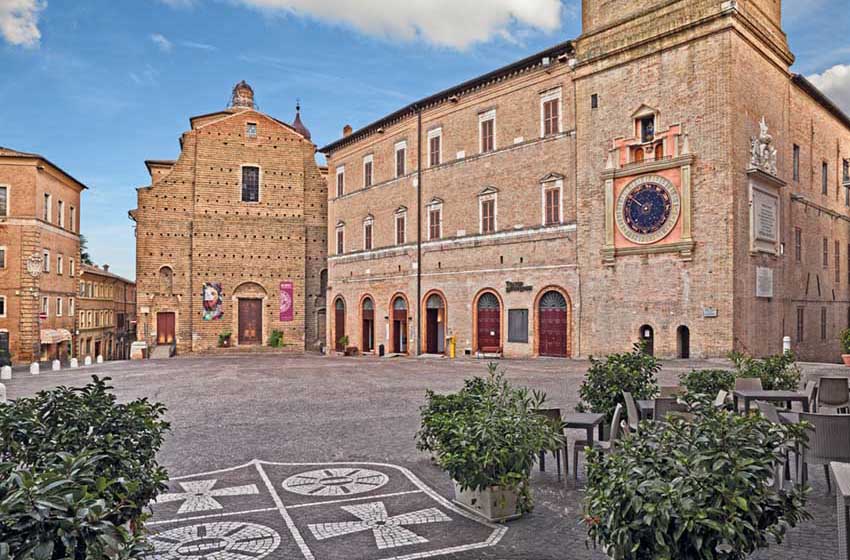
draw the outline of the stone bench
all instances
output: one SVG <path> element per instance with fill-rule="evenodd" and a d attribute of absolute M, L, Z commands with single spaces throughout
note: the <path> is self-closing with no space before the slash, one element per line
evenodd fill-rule
<path fill-rule="evenodd" d="M 830 468 L 834 482 L 834 486 L 836 494 L 838 521 L 839 560 L 850 560 L 850 464 L 834 462 L 830 464 Z"/>

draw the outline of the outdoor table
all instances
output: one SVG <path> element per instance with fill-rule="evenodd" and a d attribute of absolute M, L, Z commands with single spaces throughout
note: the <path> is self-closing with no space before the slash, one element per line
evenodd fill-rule
<path fill-rule="evenodd" d="M 835 483 L 837 507 L 839 552 L 838 556 L 839 560 L 850 560 L 850 464 L 833 462 L 830 465 L 831 474 Z"/>
<path fill-rule="evenodd" d="M 636 402 L 641 420 L 649 419 L 653 418 L 654 414 L 654 404 L 655 402 L 652 398 L 647 400 L 637 400 Z"/>
<path fill-rule="evenodd" d="M 742 390 L 733 391 L 734 410 L 738 410 L 739 399 L 743 399 L 744 403 L 744 414 L 749 414 L 750 404 L 753 401 L 782 402 L 786 403 L 797 402 L 801 403 L 805 412 L 809 412 L 809 407 L 808 398 L 806 394 L 794 391 L 764 390 Z"/>
<path fill-rule="evenodd" d="M 561 420 L 565 428 L 570 429 L 585 429 L 587 434 L 588 447 L 593 447 L 594 438 L 593 435 L 594 428 L 599 426 L 601 430 L 606 415 L 599 413 L 582 413 L 575 412 L 562 414 Z M 569 469 L 568 454 L 565 453 L 564 463 L 565 469 L 565 479 L 569 479 Z"/>

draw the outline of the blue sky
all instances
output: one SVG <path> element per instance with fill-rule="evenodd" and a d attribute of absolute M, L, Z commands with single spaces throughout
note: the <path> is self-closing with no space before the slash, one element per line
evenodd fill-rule
<path fill-rule="evenodd" d="M 41 153 L 91 187 L 84 195 L 81 224 L 95 262 L 110 264 L 117 273 L 134 278 L 134 236 L 126 211 L 136 206 L 135 188 L 150 183 L 143 160 L 176 158 L 180 134 L 188 128 L 188 117 L 226 107 L 232 85 L 243 78 L 253 85 L 261 111 L 290 122 L 297 97 L 301 99 L 304 119 L 318 145 L 335 140 L 346 122 L 356 128 L 419 98 L 580 34 L 580 24 L 576 0 L 38 0 L 0 0 L 0 127 L 0 145 Z M 810 76 L 850 113 L 850 13 L 844 0 L 786 0 L 785 27 L 797 58 L 796 71 Z"/>

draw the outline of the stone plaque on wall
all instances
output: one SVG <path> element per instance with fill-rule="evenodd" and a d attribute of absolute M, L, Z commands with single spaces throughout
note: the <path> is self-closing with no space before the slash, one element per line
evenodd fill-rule
<path fill-rule="evenodd" d="M 778 199 L 774 196 L 766 193 L 758 189 L 754 189 L 753 193 L 754 215 L 755 220 L 754 233 L 757 240 L 775 243 L 778 238 Z"/>
<path fill-rule="evenodd" d="M 756 267 L 756 297 L 761 298 L 770 298 L 774 297 L 774 292 L 773 288 L 774 280 L 774 276 L 773 269 L 764 267 Z"/>

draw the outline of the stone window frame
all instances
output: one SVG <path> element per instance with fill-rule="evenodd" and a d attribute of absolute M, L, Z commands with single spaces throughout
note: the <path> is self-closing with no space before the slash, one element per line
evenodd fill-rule
<path fill-rule="evenodd" d="M 363 184 L 364 188 L 371 187 L 374 183 L 374 154 L 368 154 L 364 156 L 362 161 L 363 165 Z M 367 164 L 369 172 L 367 176 Z"/>
<path fill-rule="evenodd" d="M 258 136 L 258 123 L 249 121 L 245 123 L 245 127 L 246 138 L 252 139 L 256 139 Z M 253 126 L 253 132 L 251 127 Z"/>
<path fill-rule="evenodd" d="M 43 200 L 44 205 L 43 212 L 42 216 L 44 221 L 48 223 L 52 223 L 52 217 L 53 213 L 52 206 L 52 194 L 48 193 L 44 193 Z"/>
<path fill-rule="evenodd" d="M 73 232 L 77 232 L 76 219 L 76 207 L 70 204 L 69 209 L 69 231 Z"/>
<path fill-rule="evenodd" d="M 345 165 L 336 166 L 335 175 L 336 180 L 335 185 L 336 198 L 341 198 L 345 193 Z"/>
<path fill-rule="evenodd" d="M 0 295 L 0 302 L 2 302 L 2 307 L 0 310 L 0 318 L 6 318 L 8 313 L 7 306 L 7 299 L 6 295 Z"/>
<path fill-rule="evenodd" d="M 407 241 L 407 207 L 401 206 L 394 212 L 394 232 L 396 245 L 404 245 Z M 404 226 L 400 229 L 399 227 L 399 220 L 403 220 Z M 400 239 L 399 232 L 401 230 L 402 235 Z"/>
<path fill-rule="evenodd" d="M 540 94 L 540 137 L 543 138 L 554 135 L 560 134 L 563 130 L 563 90 L 561 86 L 556 87 Z M 558 112 L 557 123 L 557 129 L 547 134 L 546 131 L 545 105 L 552 101 L 557 101 L 557 108 Z"/>
<path fill-rule="evenodd" d="M 370 213 L 363 221 L 363 246 L 365 251 L 371 251 L 374 247 L 374 217 Z M 366 234 L 368 229 L 368 235 Z"/>
<path fill-rule="evenodd" d="M 407 169 L 407 140 L 402 140 L 394 143 L 394 152 L 395 178 L 400 178 L 406 175 Z M 403 157 L 400 161 L 399 157 L 399 152 L 404 151 Z"/>
<path fill-rule="evenodd" d="M 65 208 L 65 204 L 63 200 L 57 200 L 57 204 L 58 224 L 60 228 L 64 229 L 66 220 L 65 221 L 65 216 L 64 212 Z"/>
<path fill-rule="evenodd" d="M 42 296 L 42 298 L 40 312 L 44 314 L 49 318 L 49 308 L 50 310 L 49 301 L 49 296 Z"/>
<path fill-rule="evenodd" d="M 429 167 L 435 167 L 440 166 L 443 162 L 443 138 L 442 127 L 437 127 L 427 132 L 428 160 Z M 438 139 L 438 150 L 436 154 L 436 163 L 434 160 L 434 155 L 432 143 L 433 139 Z"/>
<path fill-rule="evenodd" d="M 337 223 L 335 230 L 335 247 L 337 255 L 343 255 L 345 252 L 345 223 L 341 221 Z"/>
<path fill-rule="evenodd" d="M 57 254 L 57 265 L 56 270 L 57 274 L 61 276 L 62 275 L 64 274 L 64 255 L 60 254 Z"/>
<path fill-rule="evenodd" d="M 478 113 L 478 127 L 479 149 L 479 153 L 482 154 L 494 152 L 498 149 L 497 132 L 497 112 L 495 108 Z M 485 151 L 484 146 L 484 140 L 483 127 L 484 123 L 492 120 L 492 127 L 493 131 L 492 136 L 492 147 L 488 150 Z"/>
<path fill-rule="evenodd" d="M 0 245 L 0 251 L 3 254 L 0 254 L 0 270 L 5 270 L 7 267 L 7 257 L 8 249 L 6 245 Z"/>
<path fill-rule="evenodd" d="M 242 163 L 239 168 L 239 178 L 238 182 L 239 188 L 239 199 L 241 204 L 260 204 L 263 199 L 263 169 L 261 165 L 257 163 Z M 258 168 L 257 201 L 245 201 L 243 198 L 243 192 L 244 188 L 243 184 L 244 178 L 244 173 L 243 169 L 247 167 L 250 168 Z"/>
<path fill-rule="evenodd" d="M 478 198 L 479 232 L 482 235 L 494 233 L 498 231 L 498 189 L 494 187 L 487 187 L 478 193 Z M 484 224 L 484 204 L 489 201 L 493 201 L 493 220 L 492 229 L 485 231 Z"/>
<path fill-rule="evenodd" d="M 56 317 L 62 317 L 63 315 L 63 298 L 61 297 L 57 297 L 56 300 Z"/>
<path fill-rule="evenodd" d="M 12 190 L 12 186 L 8 184 L 0 184 L 0 189 L 6 189 L 6 198 L 5 209 L 4 207 L 5 213 L 0 213 L 0 217 L 10 217 L 11 196 Z"/>
<path fill-rule="evenodd" d="M 75 298 L 73 297 L 69 297 L 68 300 L 68 316 L 70 317 L 74 317 L 76 312 L 75 305 Z"/>
<path fill-rule="evenodd" d="M 42 273 L 50 273 L 50 251 L 47 249 L 43 249 L 42 252 L 43 263 L 42 264 Z"/>
<path fill-rule="evenodd" d="M 554 173 L 546 176 L 540 180 L 541 192 L 541 225 L 544 226 L 558 225 L 563 223 L 564 211 L 563 193 L 564 189 L 564 180 L 563 176 Z M 557 222 L 549 222 L 547 219 L 547 192 L 558 190 L 558 201 L 559 205 L 558 212 L 558 218 Z"/>
<path fill-rule="evenodd" d="M 428 235 L 427 237 L 429 241 L 443 239 L 443 200 L 435 197 L 426 205 L 427 215 L 427 231 Z M 432 212 L 439 212 L 439 221 L 437 225 L 437 236 L 432 235 L 433 228 L 432 219 Z"/>
<path fill-rule="evenodd" d="M 75 259 L 73 258 L 69 258 L 69 276 L 74 277 L 75 277 L 76 273 L 76 266 Z"/>

